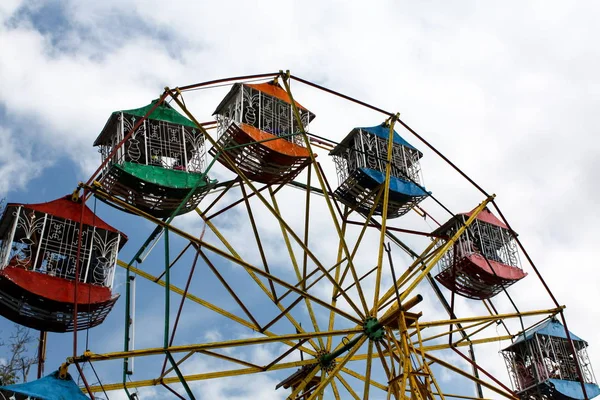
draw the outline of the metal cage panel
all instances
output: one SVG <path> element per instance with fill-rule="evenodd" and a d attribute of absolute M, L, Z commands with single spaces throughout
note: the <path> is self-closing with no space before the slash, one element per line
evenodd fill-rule
<path fill-rule="evenodd" d="M 512 234 L 507 229 L 476 219 L 456 241 L 454 245 L 445 253 L 438 263 L 439 273 L 451 268 L 458 261 L 470 255 L 477 254 L 481 255 L 487 259 L 496 262 L 521 269 L 521 265 L 518 250 L 517 244 Z M 446 236 L 453 236 L 461 227 L 462 223 L 458 223 L 453 225 L 445 232 Z M 440 243 L 437 247 L 440 247 L 446 243 Z M 463 224 L 466 219 L 463 215 Z"/>
<path fill-rule="evenodd" d="M 304 145 L 302 137 L 296 134 L 302 132 L 293 113 L 292 105 L 285 101 L 248 86 L 240 84 L 237 94 L 231 97 L 229 101 L 219 109 L 216 118 L 218 122 L 218 136 L 226 132 L 232 122 L 247 124 L 265 132 L 285 139 L 300 146 Z M 299 107 L 298 109 L 304 130 L 309 131 L 310 112 Z"/>
<path fill-rule="evenodd" d="M 77 280 L 81 282 L 111 288 L 113 283 L 120 238 L 120 234 L 91 226 L 83 225 L 82 240 L 80 251 L 80 268 L 78 278 L 75 273 L 79 243 L 79 222 L 69 220 L 20 206 L 7 208 L 6 212 L 11 212 L 14 220 L 11 229 L 6 232 L 5 237 L 1 238 L 3 261 L 1 268 L 12 265 L 36 272 L 69 280 Z"/>
<path fill-rule="evenodd" d="M 388 140 L 370 133 L 365 130 L 358 128 L 356 133 L 345 150 L 337 154 L 333 155 L 338 177 L 338 182 L 340 185 L 355 171 L 360 168 L 368 168 L 385 173 L 387 157 Z M 423 185 L 423 180 L 419 160 L 422 154 L 417 150 L 398 143 L 393 143 L 392 150 L 392 157 L 391 176 L 403 179 L 421 186 Z"/>
<path fill-rule="evenodd" d="M 595 384 L 596 380 L 588 356 L 585 341 L 574 341 L 577 357 L 577 361 L 573 357 L 570 347 L 569 341 L 565 338 L 545 335 L 536 333 L 528 339 L 503 351 L 503 354 L 513 389 L 520 394 L 526 393 L 526 398 L 545 398 L 543 392 L 548 388 L 542 387 L 548 379 L 556 379 L 579 382 L 579 377 L 575 363 L 579 362 L 585 383 Z"/>
<path fill-rule="evenodd" d="M 128 162 L 196 173 L 204 172 L 205 165 L 205 137 L 195 129 L 187 126 L 170 123 L 165 121 L 146 119 L 131 135 L 128 139 L 112 158 L 107 168 L 112 164 L 120 164 Z M 99 150 L 104 161 L 125 135 L 135 127 L 139 117 L 120 112 L 114 134 L 110 136 L 105 144 L 101 145 Z"/>
<path fill-rule="evenodd" d="M 493 297 L 509 286 L 526 276 L 521 267 L 517 245 L 514 235 L 505 227 L 493 224 L 480 219 L 475 219 L 471 224 L 438 261 L 436 280 L 453 292 L 465 297 L 479 300 Z M 435 232 L 443 237 L 452 237 L 466 223 L 467 215 L 460 214 Z M 446 241 L 441 241 L 436 247 L 444 246 Z"/>

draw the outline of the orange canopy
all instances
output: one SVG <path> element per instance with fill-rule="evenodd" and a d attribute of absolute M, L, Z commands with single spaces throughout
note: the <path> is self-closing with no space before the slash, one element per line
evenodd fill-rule
<path fill-rule="evenodd" d="M 262 83 L 258 84 L 244 84 L 247 86 L 267 94 L 277 98 L 281 100 L 291 104 L 291 100 L 288 93 L 277 83 L 271 81 L 271 82 Z M 301 105 L 296 101 L 296 106 L 304 110 L 309 111 Z"/>
<path fill-rule="evenodd" d="M 310 154 L 307 148 L 298 145 L 283 138 L 268 140 L 271 139 L 276 138 L 276 136 L 258 129 L 253 126 L 243 123 L 239 126 L 245 133 L 255 141 L 258 142 L 265 140 L 267 141 L 260 143 L 270 149 L 287 156 L 298 157 L 309 157 Z"/>

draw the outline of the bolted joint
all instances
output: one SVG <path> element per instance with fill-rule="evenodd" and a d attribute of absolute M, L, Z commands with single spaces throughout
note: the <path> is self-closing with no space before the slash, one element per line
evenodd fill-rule
<path fill-rule="evenodd" d="M 62 364 L 61 365 L 59 369 L 59 378 L 65 380 L 63 379 L 67 379 L 68 374 L 68 370 L 69 364 L 70 363 L 66 362 Z"/>
<path fill-rule="evenodd" d="M 385 333 L 382 325 L 376 318 L 372 317 L 368 317 L 365 321 L 363 325 L 363 329 L 364 333 L 370 340 L 375 341 L 379 341 L 383 340 Z"/>
<path fill-rule="evenodd" d="M 357 335 L 354 339 L 350 340 L 346 338 L 346 341 L 342 340 L 343 346 L 339 348 L 331 353 L 324 350 L 319 351 L 317 355 L 320 364 L 323 369 L 328 372 L 332 371 L 336 365 L 336 358 L 345 353 L 351 349 L 362 339 L 363 335 Z"/>
<path fill-rule="evenodd" d="M 327 372 L 330 372 L 335 368 L 336 364 L 336 360 L 335 362 L 336 355 L 332 354 L 325 350 L 321 350 L 317 353 L 317 357 L 319 361 L 319 363 L 322 369 Z"/>

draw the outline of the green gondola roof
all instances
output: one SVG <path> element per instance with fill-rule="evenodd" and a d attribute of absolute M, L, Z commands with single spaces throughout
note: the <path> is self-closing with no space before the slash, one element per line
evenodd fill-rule
<path fill-rule="evenodd" d="M 175 110 L 168 103 L 164 102 L 156 108 L 148 118 L 152 120 L 158 120 L 180 125 L 182 125 L 194 128 L 197 126 L 193 122 Z M 141 117 L 144 117 L 157 102 L 160 99 L 155 99 L 149 104 L 143 107 L 134 109 L 115 111 L 113 114 L 123 113 Z"/>
<path fill-rule="evenodd" d="M 114 111 L 109 118 L 104 127 L 94 142 L 94 146 L 105 144 L 114 133 L 118 121 L 118 117 L 121 113 L 135 116 L 141 118 L 145 116 L 158 101 L 160 99 L 155 99 L 149 104 L 139 108 Z M 162 121 L 174 124 L 186 126 L 192 128 L 197 128 L 196 124 L 178 112 L 166 102 L 164 102 L 157 107 L 156 107 L 149 117 L 150 120 L 155 120 Z"/>

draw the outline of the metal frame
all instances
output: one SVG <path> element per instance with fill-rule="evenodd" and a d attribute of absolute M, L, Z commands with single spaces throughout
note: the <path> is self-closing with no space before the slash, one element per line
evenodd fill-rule
<path fill-rule="evenodd" d="M 535 333 L 532 337 L 503 351 L 504 359 L 506 363 L 512 385 L 515 391 L 519 393 L 529 391 L 535 391 L 536 386 L 543 383 L 548 379 L 558 379 L 570 381 L 579 381 L 576 364 L 578 362 L 582 370 L 585 383 L 597 383 L 587 352 L 587 344 L 582 341 L 575 342 L 577 350 L 577 359 L 572 358 L 568 339 Z"/>
<path fill-rule="evenodd" d="M 426 321 L 404 309 L 422 282 L 429 279 L 431 270 L 448 252 L 474 221 L 475 217 L 493 198 L 395 115 L 280 71 L 276 73 L 214 81 L 182 87 L 175 91 L 166 89 L 157 104 L 170 97 L 197 126 L 203 136 L 238 176 L 240 199 L 225 201 L 224 192 L 231 194 L 235 184 L 229 184 L 208 208 L 217 208 L 210 217 L 201 210 L 196 210 L 218 243 L 198 238 L 171 225 L 172 216 L 165 221 L 157 219 L 102 191 L 91 182 L 143 122 L 139 122 L 104 156 L 104 162 L 86 184 L 81 185 L 85 198 L 93 193 L 110 203 L 150 220 L 158 226 L 130 263 L 119 262 L 129 276 L 134 273 L 165 287 L 165 331 L 163 348 L 129 350 L 129 328 L 125 332 L 125 351 L 107 354 L 77 353 L 76 335 L 72 363 L 125 359 L 123 371 L 127 371 L 127 360 L 136 357 L 164 354 L 172 366 L 155 379 L 129 382 L 125 374 L 121 383 L 103 385 L 104 391 L 181 382 L 189 397 L 194 398 L 186 382 L 307 366 L 307 373 L 294 388 L 289 398 L 322 399 L 325 393 L 339 399 L 348 395 L 356 399 L 368 397 L 372 387 L 386 392 L 389 397 L 427 399 L 434 395 L 442 398 L 471 398 L 467 396 L 445 394 L 438 385 L 429 366 L 432 362 L 495 392 L 505 398 L 516 399 L 515 394 L 496 384 L 491 384 L 430 354 L 435 351 L 482 343 L 505 340 L 512 335 L 479 337 L 492 322 L 528 316 L 562 315 L 562 309 L 551 295 L 556 307 L 550 309 L 490 315 L 435 321 Z M 289 85 L 291 78 L 386 114 L 392 131 L 394 124 L 399 124 L 413 134 L 483 193 L 485 199 L 455 234 L 442 244 L 437 237 L 420 255 L 395 241 L 398 247 L 417 257 L 387 291 L 382 288 L 384 244 L 391 234 L 385 211 L 377 225 L 373 219 L 374 207 L 364 213 L 365 219 L 360 235 L 352 241 L 347 235 L 349 210 L 341 206 L 334 197 L 324 174 L 312 151 L 311 141 L 305 131 L 301 113 L 295 103 Z M 292 102 L 291 112 L 300 130 L 297 136 L 311 153 L 305 202 L 306 224 L 303 232 L 294 231 L 280 211 L 276 191 L 267 186 L 258 189 L 223 152 L 216 141 L 191 114 L 181 99 L 184 92 L 225 82 L 279 76 Z M 228 261 L 245 273 L 281 312 L 269 322 L 260 324 L 249 311 L 244 319 L 216 305 L 171 284 L 169 272 L 174 263 L 169 254 L 168 235 L 177 235 L 190 242 L 208 266 L 212 256 Z M 258 338 L 172 347 L 175 330 L 169 331 L 169 304 L 171 291 L 240 325 L 261 333 Z M 256 203 L 277 220 L 297 282 L 281 279 L 269 270 L 269 261 L 253 216 Z M 260 249 L 262 266 L 254 265 L 243 258 L 219 228 L 214 217 L 242 204 L 252 224 L 256 245 Z M 308 217 L 313 211 L 311 196 L 322 196 L 329 214 L 319 216 L 330 220 L 339 239 L 336 262 L 326 266 L 312 250 Z M 355 261 L 365 230 L 380 229 L 373 302 L 368 301 Z M 287 349 L 272 361 L 262 366 L 216 352 L 214 349 L 258 345 L 266 343 L 282 343 Z M 165 245 L 165 271 L 163 280 L 133 267 L 133 262 L 163 229 Z M 245 367 L 186 376 L 177 370 L 195 354 L 223 359 Z M 389 182 L 394 167 L 391 134 L 385 155 L 380 161 L 387 180 L 371 197 L 382 199 L 384 210 L 389 204 Z M 423 336 L 424 329 L 450 326 L 449 332 L 462 332 L 460 341 L 443 344 L 424 344 L 437 339 L 435 335 Z M 289 311 L 303 301 L 312 325 L 304 328 Z M 333 291 L 332 299 L 324 300 L 309 290 L 319 281 L 328 282 Z M 284 317 L 296 333 L 282 334 L 266 329 Z M 317 305 L 326 309 L 329 316 L 327 329 L 321 331 L 313 307 Z M 378 359 L 388 379 L 388 384 L 376 382 L 371 375 Z M 364 386 L 361 394 L 342 376 L 342 372 L 357 379 Z M 283 362 L 286 355 L 299 349 L 305 357 L 301 361 Z M 126 322 L 130 316 L 130 284 L 127 278 L 126 295 Z M 365 366 L 365 373 L 361 374 L 348 367 L 358 360 Z M 281 303 L 281 299 L 293 293 L 297 296 L 287 308 Z M 340 320 L 356 325 L 348 329 L 334 329 Z M 371 318 L 376 319 L 375 328 L 368 330 L 366 323 Z M 279 297 L 274 285 L 286 288 L 287 292 Z M 518 244 L 533 268 L 537 270 L 517 239 Z M 316 376 L 319 380 L 318 385 L 307 387 Z M 224 288 L 229 287 L 226 278 L 220 277 Z M 232 113 L 242 112 L 240 107 L 231 107 Z M 90 394 L 102 389 L 90 386 Z M 334 338 L 345 335 L 336 346 Z M 310 179 L 314 179 L 318 187 L 312 187 Z M 218 267 L 213 266 L 212 272 L 218 275 Z M 234 299 L 237 293 L 227 289 Z M 177 360 L 173 354 L 185 354 Z M 240 94 L 233 101 L 243 101 Z M 255 202 L 253 206 L 248 201 L 252 196 Z M 340 306 L 346 302 L 347 310 Z"/>
<path fill-rule="evenodd" d="M 29 209 L 25 206 L 8 206 L 6 212 L 12 212 L 13 223 L 7 237 L 2 238 L 2 251 L 1 256 L 3 260 L 1 268 L 12 265 L 32 271 L 71 280 L 111 288 L 114 280 L 114 271 L 117 259 L 120 237 L 119 233 L 84 225 L 81 233 L 79 221 L 72 221 L 35 210 Z M 79 276 L 75 273 L 77 259 L 81 260 L 82 267 L 79 271 Z"/>
<path fill-rule="evenodd" d="M 336 170 L 338 177 L 338 183 L 341 185 L 357 168 L 370 168 L 385 173 L 387 162 L 388 164 L 388 141 L 369 132 L 362 128 L 357 128 L 352 131 L 353 135 L 346 148 L 332 154 L 336 166 Z M 417 150 L 398 143 L 392 143 L 391 169 L 391 176 L 398 177 L 422 186 L 423 179 L 419 160 L 423 155 Z"/>
<path fill-rule="evenodd" d="M 522 269 L 518 248 L 515 237 L 509 230 L 480 220 L 476 220 L 463 236 L 458 239 L 455 246 L 440 260 L 439 267 L 439 273 L 452 268 L 456 261 L 473 254 L 479 254 L 489 260 L 495 261 L 499 263 L 517 268 Z M 449 236 L 456 232 L 465 221 L 464 216 L 458 221 L 447 229 L 443 234 Z"/>
<path fill-rule="evenodd" d="M 206 166 L 205 157 L 204 136 L 195 129 L 183 125 L 179 125 L 157 120 L 141 119 L 135 116 L 120 112 L 118 116 L 117 129 L 110 138 L 108 144 L 100 145 L 99 151 L 102 156 L 102 161 L 111 160 L 105 168 L 109 168 L 111 164 L 120 164 L 128 162 L 198 173 L 203 172 Z M 120 144 L 123 140 L 126 132 L 130 133 L 124 143 Z M 112 149 L 119 149 L 113 156 Z"/>
<path fill-rule="evenodd" d="M 295 118 L 291 104 L 249 86 L 239 84 L 231 90 L 237 90 L 237 94 L 230 97 L 229 101 L 218 108 L 215 116 L 218 123 L 218 137 L 225 133 L 232 122 L 239 122 L 247 124 L 263 131 L 299 145 L 303 144 L 302 138 L 293 134 L 301 131 Z M 299 110 L 301 123 L 304 130 L 309 130 L 310 112 L 303 110 Z"/>

